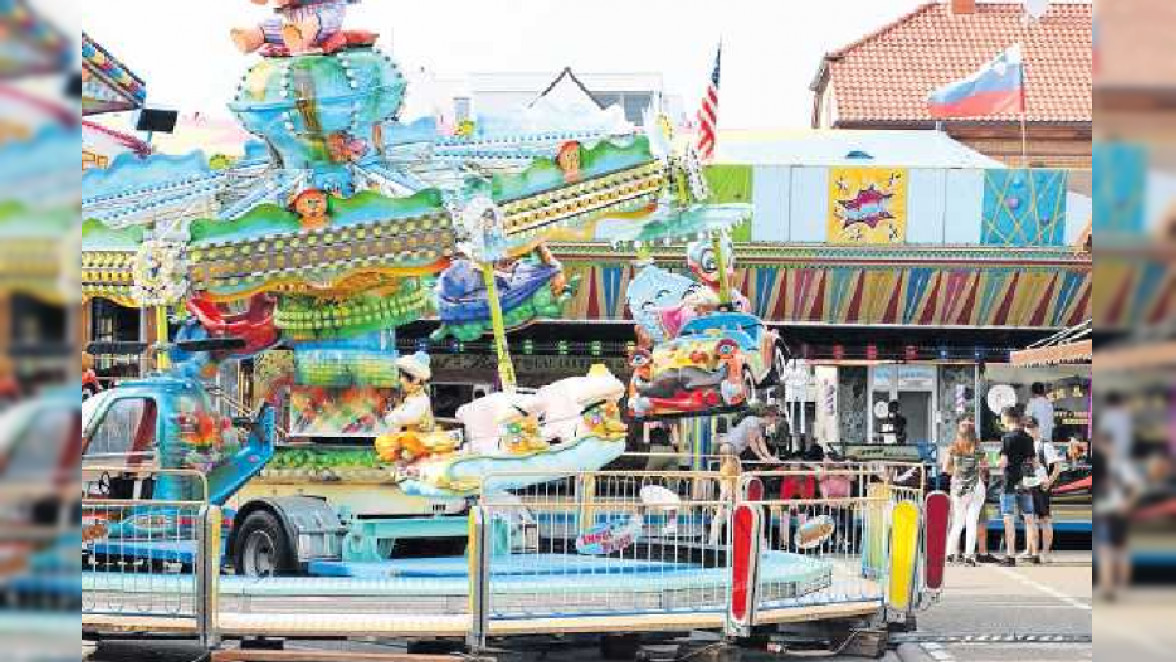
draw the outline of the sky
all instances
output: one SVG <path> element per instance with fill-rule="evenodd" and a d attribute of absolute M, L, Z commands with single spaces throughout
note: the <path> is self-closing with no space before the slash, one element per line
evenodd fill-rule
<path fill-rule="evenodd" d="M 506 72 L 550 72 L 553 78 L 564 66 L 592 73 L 655 72 L 663 74 L 667 94 L 679 96 L 686 110 L 693 112 L 705 88 L 719 40 L 723 43 L 723 77 L 720 96 L 720 128 L 729 129 L 802 128 L 809 126 L 812 95 L 808 88 L 824 53 L 848 44 L 918 6 L 922 0 L 474 0 L 367 0 L 352 8 L 347 26 L 381 32 L 381 44 L 405 70 L 418 71 L 424 67 L 437 78 L 458 78 L 467 73 Z M 48 12 L 65 13 L 67 7 L 86 7 L 79 25 L 148 82 L 149 105 L 226 117 L 225 104 L 231 99 L 242 74 L 257 57 L 239 54 L 228 39 L 229 28 L 253 24 L 271 11 L 245 0 L 132 0 L 39 0 Z"/>

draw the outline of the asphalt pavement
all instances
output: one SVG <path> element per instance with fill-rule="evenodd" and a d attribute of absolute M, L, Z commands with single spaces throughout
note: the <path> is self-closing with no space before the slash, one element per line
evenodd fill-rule
<path fill-rule="evenodd" d="M 1068 553 L 1055 558 L 1056 564 L 1046 566 L 1022 565 L 1015 568 L 983 566 L 977 568 L 949 567 L 946 577 L 946 586 L 939 603 L 919 616 L 918 631 L 909 636 L 912 643 L 899 650 L 903 662 L 947 662 L 1078 661 L 1094 659 L 1093 647 L 1091 566 L 1089 553 Z"/>

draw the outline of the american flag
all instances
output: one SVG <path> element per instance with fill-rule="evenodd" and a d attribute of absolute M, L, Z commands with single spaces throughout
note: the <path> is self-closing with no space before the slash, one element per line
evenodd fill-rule
<path fill-rule="evenodd" d="M 697 149 L 700 161 L 708 162 L 713 159 L 717 134 L 717 116 L 721 66 L 721 45 L 716 54 L 715 62 L 709 85 L 698 114 L 699 130 Z"/>

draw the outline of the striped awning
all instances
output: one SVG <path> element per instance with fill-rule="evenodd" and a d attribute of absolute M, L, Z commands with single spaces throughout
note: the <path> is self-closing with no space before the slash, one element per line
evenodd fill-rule
<path fill-rule="evenodd" d="M 1089 339 L 1010 352 L 1010 363 L 1019 366 L 1034 366 L 1090 363 L 1093 359 L 1093 341 Z"/>

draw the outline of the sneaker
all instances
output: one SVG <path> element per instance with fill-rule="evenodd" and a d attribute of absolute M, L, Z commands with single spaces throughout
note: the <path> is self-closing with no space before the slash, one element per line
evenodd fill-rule
<path fill-rule="evenodd" d="M 977 562 L 984 564 L 992 564 L 997 562 L 996 557 L 991 554 L 984 553 L 986 554 L 980 554 L 975 557 Z"/>
<path fill-rule="evenodd" d="M 1014 557 L 1006 556 L 998 561 L 998 565 L 1005 567 L 1014 567 L 1017 565 L 1017 561 Z"/>
<path fill-rule="evenodd" d="M 948 555 L 945 562 L 949 565 L 955 565 L 959 563 L 960 559 L 958 555 Z"/>
<path fill-rule="evenodd" d="M 1043 556 L 1039 554 L 1031 557 L 1031 562 L 1035 565 L 1043 565 L 1044 563 Z"/>
<path fill-rule="evenodd" d="M 975 557 L 966 557 L 963 562 L 966 567 L 978 567 L 979 563 Z"/>

